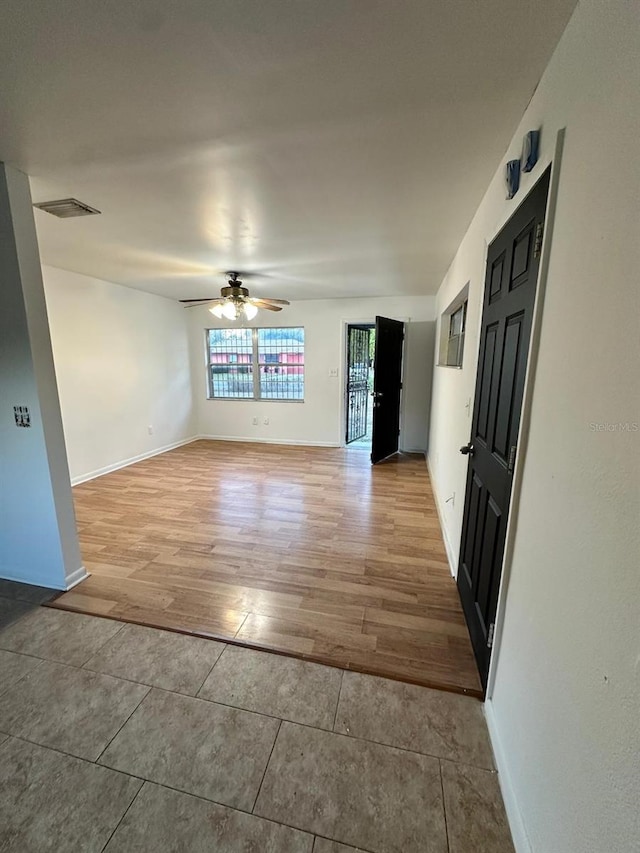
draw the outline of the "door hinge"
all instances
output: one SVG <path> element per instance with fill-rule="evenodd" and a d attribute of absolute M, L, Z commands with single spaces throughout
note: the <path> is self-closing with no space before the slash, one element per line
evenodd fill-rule
<path fill-rule="evenodd" d="M 489 627 L 488 635 L 487 640 L 487 647 L 492 648 L 494 638 L 495 628 L 495 623 L 491 623 Z"/>
<path fill-rule="evenodd" d="M 508 472 L 513 472 L 515 464 L 517 445 L 513 445 L 510 449 L 509 457 L 508 462 Z"/>
<path fill-rule="evenodd" d="M 541 253 L 542 244 L 544 232 L 544 220 L 538 223 L 536 228 L 534 244 L 534 251 L 533 255 L 535 259 L 539 258 Z"/>

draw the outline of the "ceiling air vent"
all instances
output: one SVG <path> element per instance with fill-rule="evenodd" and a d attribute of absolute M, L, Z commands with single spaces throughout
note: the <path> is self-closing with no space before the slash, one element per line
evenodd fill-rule
<path fill-rule="evenodd" d="M 67 218 L 99 214 L 102 212 L 74 198 L 63 199 L 34 204 L 35 207 L 60 218 Z"/>

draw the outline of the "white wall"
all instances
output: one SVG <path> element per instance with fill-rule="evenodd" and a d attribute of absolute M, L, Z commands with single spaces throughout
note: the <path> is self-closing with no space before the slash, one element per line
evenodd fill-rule
<path fill-rule="evenodd" d="M 27 176 L 0 164 L 0 577 L 63 590 L 86 575 L 80 557 L 47 317 L 28 180 Z M 16 427 L 13 406 L 28 407 L 30 414 L 31 427 Z"/>
<path fill-rule="evenodd" d="M 260 314 L 254 324 L 304 325 L 306 333 L 305 403 L 207 401 L 203 330 L 218 323 L 206 309 L 187 310 L 173 301 L 46 265 L 43 272 L 52 343 L 72 482 L 76 483 L 190 440 L 196 435 L 317 444 L 341 445 L 343 438 L 344 320 L 371 321 L 379 314 L 408 320 L 405 362 L 401 444 L 405 450 L 426 450 L 434 328 L 434 298 L 329 300 L 298 302 L 276 317 Z M 331 367 L 339 370 L 338 378 L 329 377 Z M 253 416 L 259 416 L 259 426 L 252 426 Z"/>
<path fill-rule="evenodd" d="M 43 271 L 53 350 L 72 481 L 76 482 L 166 449 L 193 437 L 196 432 L 192 399 L 188 320 L 183 309 L 173 301 L 82 275 L 45 266 Z"/>
<path fill-rule="evenodd" d="M 207 400 L 205 329 L 229 324 L 212 316 L 206 308 L 191 309 L 194 383 L 199 431 L 204 436 L 302 444 L 339 445 L 344 441 L 344 400 L 345 322 L 372 322 L 377 315 L 409 321 L 405 351 L 404 377 L 405 387 L 402 412 L 401 447 L 406 450 L 425 450 L 430 377 L 434 349 L 428 345 L 433 331 L 434 297 L 408 297 L 404 298 L 342 299 L 299 301 L 273 316 L 262 310 L 250 326 L 303 326 L 305 330 L 305 403 L 294 402 Z M 338 377 L 329 376 L 332 369 L 338 370 Z M 258 417 L 258 426 L 251 424 L 254 417 Z M 262 423 L 265 417 L 269 417 L 269 426 Z"/>
<path fill-rule="evenodd" d="M 417 450 L 426 451 L 428 446 L 428 434 L 431 394 L 433 359 L 436 324 L 434 319 L 427 321 L 411 321 L 406 325 L 404 354 L 405 366 L 403 377 L 403 401 L 401 433 L 401 448 L 408 451 Z"/>
<path fill-rule="evenodd" d="M 525 176 L 515 203 L 504 200 L 501 165 L 438 292 L 438 312 L 444 309 L 468 280 L 470 287 L 465 363 L 462 372 L 435 367 L 430 440 L 430 463 L 449 541 L 456 556 L 459 547 L 466 465 L 457 448 L 468 440 L 470 424 L 464 405 L 473 396 L 486 246 L 551 160 L 558 129 L 567 126 L 549 263 L 527 447 L 520 447 L 521 493 L 513 549 L 500 600 L 507 611 L 493 662 L 494 688 L 486 708 L 517 849 L 542 853 L 629 853 L 638 849 L 640 802 L 640 525 L 639 490 L 640 431 L 596 430 L 591 425 L 640 422 L 638 369 L 640 193 L 638 162 L 640 69 L 639 6 L 631 0 L 581 0 L 503 159 L 519 155 L 524 131 L 542 126 L 542 157 L 534 173 Z M 455 507 L 442 503 L 455 490 Z"/>

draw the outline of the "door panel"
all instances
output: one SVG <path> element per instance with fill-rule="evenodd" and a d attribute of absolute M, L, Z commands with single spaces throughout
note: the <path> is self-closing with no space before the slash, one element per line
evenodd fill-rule
<path fill-rule="evenodd" d="M 501 294 L 505 254 L 504 252 L 492 263 L 491 274 L 491 279 L 489 297 L 489 302 L 494 302 Z"/>
<path fill-rule="evenodd" d="M 374 370 L 374 393 L 372 448 L 371 459 L 374 464 L 397 452 L 399 444 L 402 362 L 404 335 L 404 323 L 395 320 L 376 316 L 376 328 Z"/>
<path fill-rule="evenodd" d="M 549 169 L 544 175 L 488 249 L 475 397 L 470 444 L 461 451 L 469 454 L 469 458 L 458 577 L 458 587 L 483 685 L 486 687 L 504 551 L 517 438 L 519 428 L 539 262 L 539 251 L 549 183 Z"/>
<path fill-rule="evenodd" d="M 476 579 L 476 600 L 478 611 L 481 615 L 485 626 L 488 612 L 489 594 L 492 579 L 496 566 L 497 550 L 502 512 L 491 496 L 487 495 L 482 533 L 482 549 Z M 480 567 L 488 567 L 489 571 L 480 571 Z"/>
<path fill-rule="evenodd" d="M 528 279 L 527 275 L 531 263 L 534 243 L 534 232 L 535 222 L 531 220 L 516 238 L 514 242 L 510 283 L 510 290 L 514 289 L 521 284 L 526 283 Z"/>
<path fill-rule="evenodd" d="M 493 376 L 497 331 L 497 324 L 487 329 L 484 341 L 480 387 L 479 388 L 477 435 L 486 443 L 488 434 L 489 420 L 489 411 Z"/>
<path fill-rule="evenodd" d="M 494 435 L 493 452 L 506 464 L 507 462 L 512 434 L 514 393 L 516 389 L 515 382 L 521 358 L 526 358 L 526 353 L 522 354 L 522 313 L 507 319 L 501 366 L 501 372 L 496 409 L 496 421 Z"/>

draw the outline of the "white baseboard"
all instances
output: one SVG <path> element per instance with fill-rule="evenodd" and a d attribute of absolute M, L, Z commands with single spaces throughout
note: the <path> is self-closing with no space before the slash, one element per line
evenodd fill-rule
<path fill-rule="evenodd" d="M 249 437 L 216 435 L 203 435 L 196 436 L 196 440 L 204 440 L 227 441 L 251 443 L 263 443 L 293 446 L 306 446 L 329 447 L 336 448 L 342 446 L 336 442 L 329 442 L 309 441 L 298 439 L 293 440 L 289 439 L 268 438 L 260 437 Z"/>
<path fill-rule="evenodd" d="M 502 746 L 493 709 L 493 703 L 487 699 L 483 705 L 486 720 L 495 760 L 500 787 L 516 853 L 532 853 L 532 847 L 525 828 L 523 817 L 514 792 L 506 756 Z"/>
<path fill-rule="evenodd" d="M 51 577 L 43 576 L 32 576 L 27 579 L 22 573 L 8 570 L 4 565 L 0 569 L 0 579 L 11 581 L 22 584 L 31 585 L 61 591 L 66 591 L 88 576 L 83 565 L 78 569 L 73 571 L 69 577 L 63 581 L 53 582 Z"/>
<path fill-rule="evenodd" d="M 445 546 L 447 556 L 450 568 L 451 575 L 456 579 L 458 565 L 456 552 L 452 546 L 444 520 L 444 507 L 442 506 L 435 479 L 433 475 L 428 454 L 424 454 L 435 499 L 436 508 Z"/>
<path fill-rule="evenodd" d="M 66 579 L 66 584 L 65 588 L 67 592 L 74 587 L 90 575 L 86 570 L 84 566 L 80 566 L 80 567 L 71 573 Z"/>
<path fill-rule="evenodd" d="M 190 443 L 198 439 L 198 436 L 193 436 L 188 438 L 117 462 L 93 471 L 71 478 L 71 485 L 75 486 L 116 470 L 123 468 L 135 463 Z"/>

